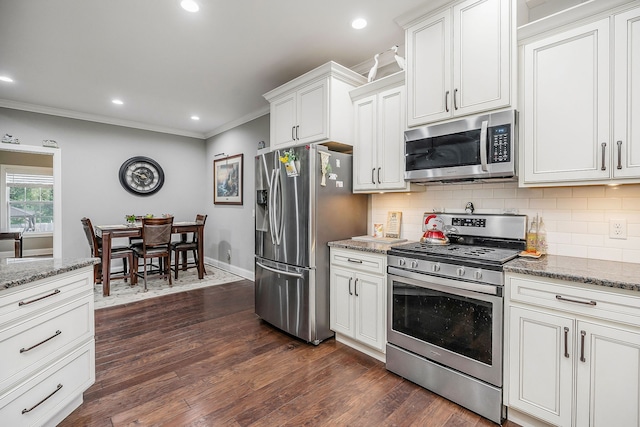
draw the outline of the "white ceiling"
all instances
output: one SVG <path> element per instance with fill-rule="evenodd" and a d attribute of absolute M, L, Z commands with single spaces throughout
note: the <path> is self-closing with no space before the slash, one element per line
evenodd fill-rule
<path fill-rule="evenodd" d="M 10 76 L 15 83 L 0 82 L 0 106 L 153 130 L 200 138 L 204 138 L 263 114 L 269 109 L 262 94 L 330 60 L 365 73 L 373 55 L 397 44 L 404 48 L 404 32 L 393 19 L 433 0 L 198 0 L 201 10 L 197 13 L 185 12 L 180 6 L 180 0 L 0 0 L 0 75 Z M 357 16 L 365 17 L 369 24 L 364 30 L 353 30 L 349 23 Z M 122 98 L 124 105 L 118 106 L 111 103 L 112 98 Z M 191 121 L 191 115 L 200 115 L 200 121 Z"/>

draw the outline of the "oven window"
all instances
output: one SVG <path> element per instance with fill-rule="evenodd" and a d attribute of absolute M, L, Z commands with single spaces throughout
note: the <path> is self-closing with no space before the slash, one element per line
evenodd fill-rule
<path fill-rule="evenodd" d="M 393 289 L 392 326 L 394 330 L 445 349 L 465 356 L 488 365 L 492 365 L 492 303 L 402 283 L 394 282 Z"/>
<path fill-rule="evenodd" d="M 480 164 L 480 129 L 460 133 L 436 137 L 432 137 L 406 142 L 406 167 L 407 171 L 462 166 Z"/>

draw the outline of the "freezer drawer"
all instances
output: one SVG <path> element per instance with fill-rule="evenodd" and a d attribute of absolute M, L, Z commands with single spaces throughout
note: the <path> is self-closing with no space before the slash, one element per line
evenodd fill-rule
<path fill-rule="evenodd" d="M 314 286 L 315 271 L 311 269 L 296 267 L 263 259 L 257 257 L 255 265 L 255 313 L 267 322 L 288 333 L 311 343 L 318 344 L 322 339 L 326 338 L 325 334 L 319 335 L 317 322 Z"/>

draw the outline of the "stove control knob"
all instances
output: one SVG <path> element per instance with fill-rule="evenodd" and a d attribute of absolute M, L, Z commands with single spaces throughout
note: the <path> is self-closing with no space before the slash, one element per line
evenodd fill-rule
<path fill-rule="evenodd" d="M 474 271 L 473 277 L 475 278 L 473 279 L 480 280 L 482 277 L 482 271 L 480 270 L 476 270 L 478 271 Z"/>
<path fill-rule="evenodd" d="M 402 258 L 398 260 L 398 265 L 401 266 L 405 266 L 406 264 L 406 262 L 404 258 Z"/>
<path fill-rule="evenodd" d="M 461 277 L 465 275 L 465 269 L 463 267 L 459 267 L 457 270 L 457 275 Z"/>
<path fill-rule="evenodd" d="M 438 264 L 434 264 L 431 266 L 431 270 L 434 272 L 436 272 L 440 271 L 440 265 Z"/>
<path fill-rule="evenodd" d="M 414 260 L 412 260 L 411 263 L 411 268 L 415 268 L 414 269 L 418 267 L 418 261 Z"/>

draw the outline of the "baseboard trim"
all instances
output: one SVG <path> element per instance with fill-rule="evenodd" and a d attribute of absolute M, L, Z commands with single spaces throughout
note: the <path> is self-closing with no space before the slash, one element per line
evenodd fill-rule
<path fill-rule="evenodd" d="M 222 262 L 213 258 L 205 257 L 204 263 L 220 269 L 239 276 L 243 278 L 251 281 L 255 281 L 255 276 L 254 272 L 235 266 L 225 262 Z"/>

